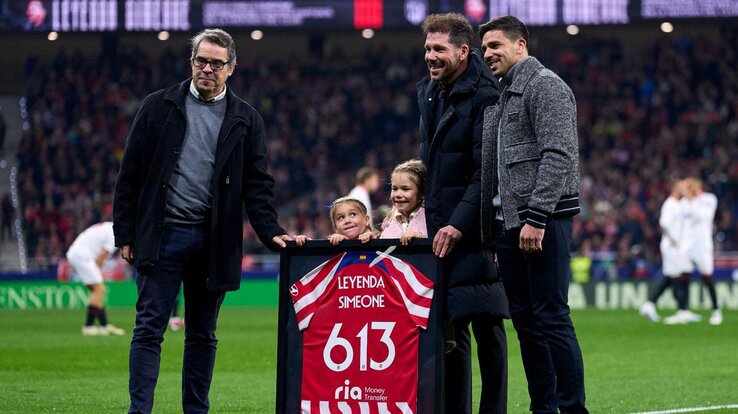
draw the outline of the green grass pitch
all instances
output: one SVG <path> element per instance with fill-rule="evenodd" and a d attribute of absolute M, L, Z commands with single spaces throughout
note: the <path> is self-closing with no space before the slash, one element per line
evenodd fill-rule
<path fill-rule="evenodd" d="M 606 311 L 593 309 L 572 312 L 584 356 L 588 404 L 591 413 L 629 413 L 738 404 L 738 311 L 726 311 L 724 325 L 711 326 L 705 322 L 679 326 L 667 326 L 648 322 L 634 311 Z M 111 322 L 127 329 L 124 337 L 83 337 L 80 332 L 84 310 L 66 310 L 0 311 L 0 413 L 124 413 L 127 409 L 127 355 L 134 310 L 125 308 L 113 308 L 108 310 Z M 223 307 L 219 323 L 219 348 L 211 394 L 211 413 L 274 413 L 276 374 L 277 308 Z M 181 332 L 166 332 L 155 405 L 155 413 L 180 413 L 180 385 L 183 336 Z M 507 320 L 508 338 L 510 344 L 509 413 L 528 413 L 528 398 L 517 341 L 511 325 Z M 700 411 L 706 413 L 738 412 L 738 408 Z M 474 397 L 478 399 L 478 375 L 475 371 Z M 710 316 L 703 311 L 703 318 Z"/>

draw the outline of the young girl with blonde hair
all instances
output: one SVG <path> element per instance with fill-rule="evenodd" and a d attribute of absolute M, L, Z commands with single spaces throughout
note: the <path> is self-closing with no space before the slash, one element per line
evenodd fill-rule
<path fill-rule="evenodd" d="M 344 240 L 359 240 L 364 243 L 372 239 L 377 237 L 378 233 L 374 229 L 371 224 L 371 220 L 366 207 L 360 200 L 348 196 L 336 199 L 331 205 L 329 212 L 334 231 L 335 232 L 326 238 L 333 246 L 337 245 Z M 294 237 L 298 246 L 303 245 L 309 238 L 305 235 L 298 235 Z"/>

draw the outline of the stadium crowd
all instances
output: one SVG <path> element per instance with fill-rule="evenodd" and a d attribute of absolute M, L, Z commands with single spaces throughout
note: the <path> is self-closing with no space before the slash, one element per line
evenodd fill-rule
<path fill-rule="evenodd" d="M 575 221 L 575 249 L 600 254 L 613 253 L 622 268 L 635 261 L 655 270 L 659 265 L 658 210 L 667 195 L 671 176 L 697 175 L 718 198 L 716 250 L 738 250 L 738 126 L 738 51 L 738 32 L 734 27 L 709 40 L 696 36 L 662 36 L 635 50 L 619 41 L 581 37 L 566 48 L 547 48 L 541 39 L 532 51 L 570 85 L 578 101 L 582 213 Z M 352 60 L 336 50 L 330 56 L 264 61 L 240 52 L 236 75 L 227 84 L 253 105 L 264 117 L 280 218 L 288 231 L 320 238 L 332 233 L 326 205 L 352 189 L 354 173 L 361 165 L 371 165 L 384 173 L 381 189 L 373 195 L 374 205 L 389 204 L 388 174 L 396 163 L 416 156 L 418 115 L 415 83 L 426 73 L 421 50 L 407 55 L 378 48 Z M 53 266 L 81 230 L 101 220 L 111 197 L 128 129 L 141 101 L 150 92 L 188 77 L 188 50 L 170 51 L 153 58 L 132 46 L 120 45 L 93 57 L 77 50 L 63 50 L 49 61 L 34 57 L 25 63 L 26 104 L 30 128 L 23 134 L 18 154 L 18 182 L 28 256 Z M 264 252 L 249 226 L 244 224 L 244 253 Z"/>

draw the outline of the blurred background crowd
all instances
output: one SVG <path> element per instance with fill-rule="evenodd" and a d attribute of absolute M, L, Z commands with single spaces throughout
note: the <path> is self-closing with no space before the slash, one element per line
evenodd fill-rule
<path fill-rule="evenodd" d="M 716 220 L 716 250 L 738 251 L 738 71 L 738 29 L 729 27 L 708 38 L 697 33 L 654 37 L 636 45 L 614 38 L 580 36 L 565 47 L 548 47 L 544 38 L 535 39 L 531 53 L 556 72 L 572 87 L 578 103 L 582 213 L 575 219 L 574 248 L 579 254 L 613 257 L 621 277 L 641 277 L 660 266 L 658 216 L 672 177 L 691 175 L 703 178 L 707 190 L 718 195 L 719 205 Z M 418 155 L 416 82 L 426 75 L 421 37 L 410 53 L 384 46 L 366 50 L 359 59 L 347 57 L 339 50 L 286 59 L 264 59 L 239 50 L 239 65 L 227 85 L 261 112 L 266 124 L 271 166 L 282 224 L 290 231 L 321 239 L 332 232 L 326 206 L 353 188 L 355 171 L 364 164 L 375 167 L 382 175 L 380 190 L 372 195 L 378 224 L 385 209 L 375 207 L 389 203 L 389 173 L 396 163 Z M 18 191 L 27 256 L 53 267 L 81 229 L 106 218 L 126 136 L 141 100 L 150 92 L 186 79 L 190 73 L 187 45 L 152 56 L 133 46 L 120 44 L 93 55 L 81 50 L 62 49 L 51 59 L 30 58 L 24 64 L 27 125 L 18 150 Z M 248 225 L 244 225 L 246 255 L 266 252 Z"/>

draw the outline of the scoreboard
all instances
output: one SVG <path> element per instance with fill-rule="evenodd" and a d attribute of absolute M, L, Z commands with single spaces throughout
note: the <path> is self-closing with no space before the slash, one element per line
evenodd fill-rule
<path fill-rule="evenodd" d="M 583 25 L 624 24 L 666 18 L 735 18 L 738 14 L 738 1 L 734 0 L 0 0 L 0 31 L 78 32 L 141 31 L 190 31 L 210 27 L 253 29 L 260 28 L 333 30 L 372 29 L 407 29 L 419 26 L 428 14 L 439 12 L 461 12 L 475 25 L 497 16 L 513 14 L 530 26 L 579 24 Z"/>

